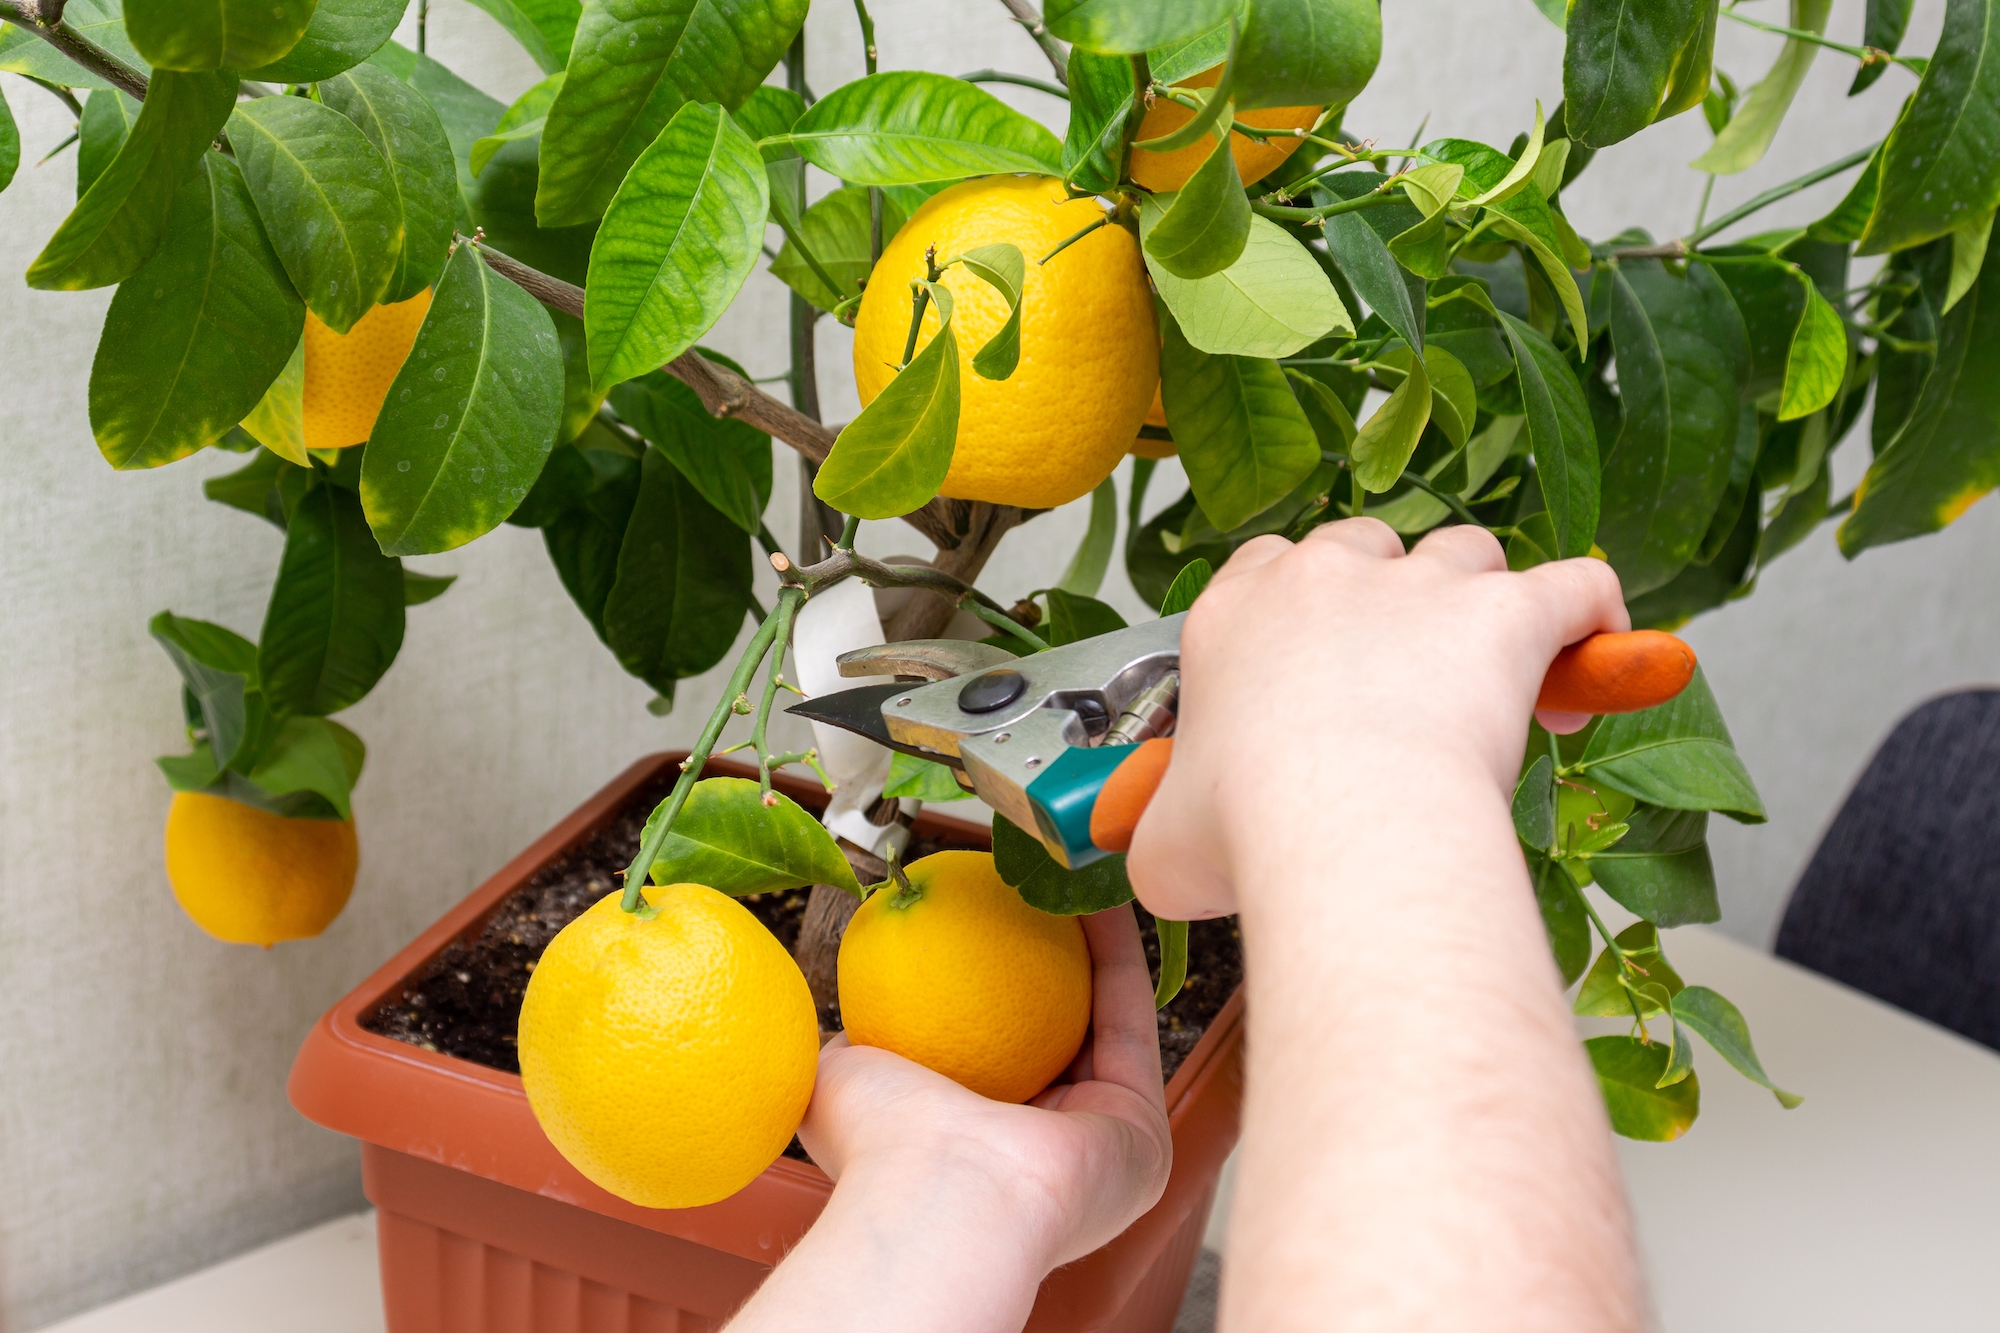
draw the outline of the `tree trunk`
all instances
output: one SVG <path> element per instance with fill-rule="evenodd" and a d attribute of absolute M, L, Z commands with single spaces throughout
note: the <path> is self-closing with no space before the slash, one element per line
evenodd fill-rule
<path fill-rule="evenodd" d="M 966 531 L 956 548 L 940 549 L 931 562 L 932 567 L 972 584 L 1006 533 L 1029 516 L 1017 507 L 975 503 L 970 508 Z M 887 628 L 886 635 L 889 642 L 938 637 L 957 611 L 952 601 L 942 595 L 915 589 Z"/>

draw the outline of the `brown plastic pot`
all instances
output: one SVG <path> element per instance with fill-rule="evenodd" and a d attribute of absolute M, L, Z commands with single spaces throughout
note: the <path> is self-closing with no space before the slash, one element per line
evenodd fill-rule
<path fill-rule="evenodd" d="M 648 1210 L 620 1200 L 585 1179 L 559 1155 L 532 1118 L 520 1077 L 365 1031 L 361 1021 L 451 943 L 476 934 L 496 907 L 536 872 L 613 819 L 632 792 L 685 757 L 666 753 L 640 760 L 526 850 L 332 1008 L 313 1028 L 295 1061 L 288 1086 L 292 1104 L 309 1119 L 362 1140 L 364 1192 L 376 1206 L 384 1298 L 389 1333 L 686 1333 L 715 1326 L 739 1306 L 817 1217 L 833 1186 L 810 1164 L 781 1158 L 740 1193 L 715 1205 L 685 1210 Z M 1219 1172 L 1237 1136 L 1242 1082 L 1242 996 L 1239 991 L 1220 1012 L 1166 1088 L 1176 1156 L 1162 1201 L 1110 1244 L 1045 1279 L 1027 1328 L 1162 1333 L 1172 1327 L 1203 1235 Z M 918 831 L 983 842 L 986 829 L 927 813 Z M 825 801 L 817 785 L 780 780 L 777 785 L 808 807 Z M 755 776 L 743 766 L 717 761 L 704 774 Z"/>

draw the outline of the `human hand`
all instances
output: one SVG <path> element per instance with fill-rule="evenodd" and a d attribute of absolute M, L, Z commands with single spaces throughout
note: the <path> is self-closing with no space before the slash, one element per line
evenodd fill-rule
<path fill-rule="evenodd" d="M 1090 1034 L 1064 1078 L 1023 1106 L 992 1101 L 887 1050 L 854 1046 L 839 1036 L 822 1051 L 817 1085 L 800 1136 L 815 1161 L 847 1189 L 851 1180 L 895 1197 L 895 1215 L 928 1232 L 963 1230 L 979 1237 L 983 1255 L 1014 1252 L 1033 1273 L 1028 1300 L 1044 1272 L 1104 1245 L 1159 1200 L 1167 1179 L 1173 1150 L 1164 1103 L 1150 973 L 1130 906 L 1082 918 L 1093 962 L 1093 1014 Z"/>
<path fill-rule="evenodd" d="M 1505 797 L 1511 793 L 1540 682 L 1558 650 L 1594 631 L 1629 628 L 1616 576 L 1604 561 L 1576 558 L 1509 573 L 1499 543 L 1483 529 L 1462 525 L 1433 531 L 1409 553 L 1387 525 L 1365 518 L 1324 525 L 1296 544 L 1268 536 L 1246 543 L 1218 573 L 1192 609 L 1181 635 L 1182 690 L 1173 762 L 1136 831 L 1128 868 L 1143 903 L 1164 917 L 1198 919 L 1237 911 L 1232 864 L 1242 845 L 1302 820 L 1338 827 L 1343 808 L 1358 813 L 1370 802 L 1419 801 L 1438 773 L 1462 776 Z M 1554 714 L 1543 719 L 1554 731 L 1576 730 L 1587 718 Z"/>

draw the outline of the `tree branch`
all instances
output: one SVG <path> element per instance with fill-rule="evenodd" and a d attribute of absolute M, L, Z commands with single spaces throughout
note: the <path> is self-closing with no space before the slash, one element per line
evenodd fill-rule
<path fill-rule="evenodd" d="M 1057 82 L 1067 87 L 1067 52 L 1063 44 L 1047 31 L 1041 16 L 1027 0 L 1001 0 L 1011 15 L 1035 40 L 1049 60 Z"/>
<path fill-rule="evenodd" d="M 839 433 L 768 394 L 744 378 L 689 349 L 663 368 L 692 388 L 713 417 L 739 419 L 779 439 L 813 462 L 825 461 Z M 461 241 L 475 243 L 488 266 L 547 306 L 582 319 L 584 311 L 584 289 L 537 271 L 473 238 L 459 237 Z M 959 547 L 968 519 L 964 503 L 936 497 L 922 508 L 902 517 L 943 551 Z"/>
<path fill-rule="evenodd" d="M 0 0 L 0 21 L 11 22 L 43 39 L 77 65 L 137 99 L 143 100 L 147 89 L 145 77 L 61 21 L 65 0 Z"/>

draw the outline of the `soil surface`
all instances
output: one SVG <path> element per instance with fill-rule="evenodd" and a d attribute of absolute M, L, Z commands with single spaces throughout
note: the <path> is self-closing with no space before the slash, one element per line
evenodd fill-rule
<path fill-rule="evenodd" d="M 369 1031 L 508 1072 L 519 1073 L 516 1040 L 518 1016 L 527 983 L 546 945 L 566 924 L 620 885 L 619 875 L 637 853 L 645 819 L 671 785 L 672 771 L 639 789 L 611 822 L 547 865 L 502 904 L 477 935 L 455 941 L 363 1021 Z M 1191 924 L 1188 976 L 1181 994 L 1157 1017 L 1164 1075 L 1170 1079 L 1242 979 L 1240 937 L 1231 918 Z M 794 948 L 807 902 L 807 889 L 740 898 L 789 951 Z M 914 838 L 905 861 L 954 846 L 984 850 L 983 840 L 919 838 Z M 1148 957 L 1157 973 L 1158 946 L 1150 915 L 1138 910 Z"/>

